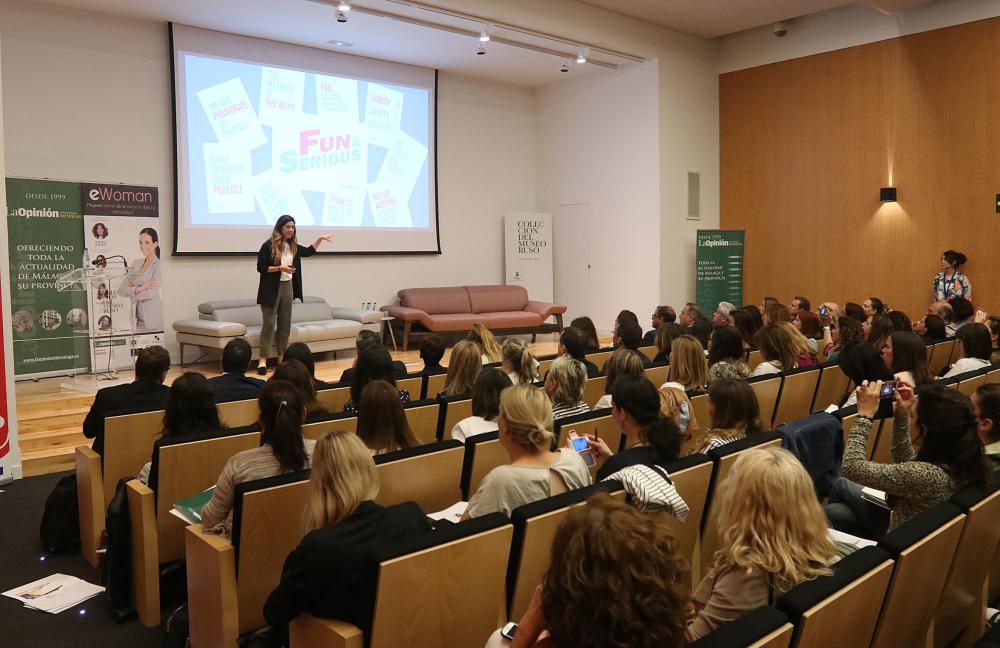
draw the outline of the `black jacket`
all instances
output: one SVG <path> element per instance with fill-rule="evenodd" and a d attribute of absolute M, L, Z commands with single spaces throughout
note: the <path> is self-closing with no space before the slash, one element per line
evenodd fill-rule
<path fill-rule="evenodd" d="M 258 254 L 257 265 L 257 270 L 260 274 L 260 279 L 257 297 L 257 304 L 269 307 L 273 307 L 277 301 L 281 272 L 268 272 L 269 267 L 279 265 L 273 258 L 271 242 L 269 238 L 262 246 Z M 316 255 L 316 249 L 312 246 L 307 246 L 298 245 L 296 254 L 293 261 L 295 271 L 292 276 L 293 299 L 303 300 L 301 258 Z"/>
<path fill-rule="evenodd" d="M 145 380 L 137 380 L 132 383 L 117 385 L 100 389 L 96 394 L 95 399 L 83 423 L 83 432 L 86 437 L 95 439 L 92 448 L 98 454 L 103 455 L 104 443 L 104 419 L 108 416 L 152 411 L 165 409 L 170 388 L 159 383 Z"/>
<path fill-rule="evenodd" d="M 280 581 L 265 603 L 264 616 L 281 640 L 287 642 L 288 623 L 302 612 L 322 618 L 333 618 L 354 624 L 365 633 L 367 643 L 372 627 L 379 568 L 373 556 L 379 547 L 430 530 L 429 520 L 416 503 L 410 501 L 384 508 L 372 501 L 364 501 L 350 517 L 334 526 L 315 530 L 306 535 L 285 561 Z"/>
<path fill-rule="evenodd" d="M 214 392 L 217 403 L 251 399 L 257 398 L 258 394 L 265 384 L 263 380 L 237 373 L 225 373 L 220 376 L 211 378 L 207 381 L 209 388 Z"/>
<path fill-rule="evenodd" d="M 398 380 L 404 379 L 410 377 L 407 371 L 406 365 L 397 359 L 392 362 L 394 376 Z M 345 369 L 339 381 L 340 385 L 349 385 L 352 383 L 355 372 L 355 367 L 350 367 Z"/>

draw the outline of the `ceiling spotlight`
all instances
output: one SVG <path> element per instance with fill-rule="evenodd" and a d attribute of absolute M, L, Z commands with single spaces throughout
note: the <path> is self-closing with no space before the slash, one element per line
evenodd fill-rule
<path fill-rule="evenodd" d="M 349 0 L 340 0 L 337 6 L 338 11 L 345 13 L 351 11 L 351 6 Z"/>
<path fill-rule="evenodd" d="M 347 13 L 346 13 L 342 11 L 338 11 L 336 16 L 337 22 L 341 23 L 345 23 L 349 20 L 348 19 Z"/>
<path fill-rule="evenodd" d="M 476 54 L 479 55 L 485 55 L 486 53 L 486 47 L 484 42 L 480 42 L 477 49 Z"/>
<path fill-rule="evenodd" d="M 587 58 L 589 54 L 589 47 L 580 47 L 578 51 L 576 59 L 576 63 L 580 64 L 584 64 L 587 62 Z"/>
<path fill-rule="evenodd" d="M 564 73 L 569 72 L 569 61 L 568 59 L 564 61 L 563 62 L 560 68 L 560 72 Z"/>
<path fill-rule="evenodd" d="M 488 25 L 483 25 L 481 32 L 479 36 L 479 41 L 484 43 L 491 41 L 490 31 L 491 31 Z"/>

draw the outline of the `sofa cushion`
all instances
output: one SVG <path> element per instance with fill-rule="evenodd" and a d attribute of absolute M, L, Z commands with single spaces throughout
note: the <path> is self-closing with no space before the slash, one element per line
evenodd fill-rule
<path fill-rule="evenodd" d="M 522 286 L 494 285 L 486 286 L 464 286 L 469 294 L 470 305 L 473 313 L 479 314 L 510 311 L 522 311 L 529 301 L 526 289 Z"/>
<path fill-rule="evenodd" d="M 213 321 L 235 322 L 250 326 L 258 326 L 262 325 L 262 315 L 260 306 L 254 304 L 249 306 L 243 306 L 215 309 L 208 317 Z"/>
<path fill-rule="evenodd" d="M 412 288 L 400 290 L 398 294 L 401 306 L 419 309 L 431 315 L 444 314 L 472 313 L 469 298 L 469 293 L 463 287 L 442 287 L 440 288 Z"/>
<path fill-rule="evenodd" d="M 248 307 L 257 307 L 255 299 L 232 299 L 230 300 L 215 300 L 199 304 L 198 307 L 198 313 L 212 316 L 215 310 L 231 308 Z"/>
<path fill-rule="evenodd" d="M 488 322 L 487 326 L 492 329 L 501 329 L 540 326 L 543 321 L 541 316 L 536 313 L 521 311 L 515 311 L 511 312 L 488 312 L 480 314 L 484 317 L 487 318 Z"/>
<path fill-rule="evenodd" d="M 420 318 L 421 323 L 430 330 L 438 332 L 455 331 L 465 331 L 470 330 L 475 323 L 481 323 L 488 326 L 488 321 L 485 317 L 466 313 L 460 314 L 447 314 L 427 315 Z"/>
<path fill-rule="evenodd" d="M 176 332 L 219 337 L 235 337 L 243 335 L 246 330 L 246 326 L 241 323 L 197 319 L 199 320 L 178 320 L 173 323 L 173 328 Z"/>
<path fill-rule="evenodd" d="M 331 319 L 331 309 L 325 302 L 319 303 L 293 303 L 291 322 L 298 323 L 326 321 Z"/>
<path fill-rule="evenodd" d="M 345 338 L 354 338 L 363 326 L 357 321 L 339 320 L 333 320 L 306 322 L 296 322 L 293 326 L 299 330 L 299 341 L 309 343 Z"/>

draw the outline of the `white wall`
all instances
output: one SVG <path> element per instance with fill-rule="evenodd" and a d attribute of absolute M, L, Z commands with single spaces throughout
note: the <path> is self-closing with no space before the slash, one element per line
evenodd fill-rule
<path fill-rule="evenodd" d="M 939 0 L 887 15 L 865 6 L 849 5 L 790 21 L 787 37 L 776 38 L 770 25 L 725 36 L 719 39 L 719 72 L 723 73 L 855 46 L 993 17 L 1000 15 L 1000 0 Z"/>
<path fill-rule="evenodd" d="M 559 205 L 586 203 L 591 205 L 590 238 L 591 294 L 590 315 L 599 329 L 610 330 L 618 311 L 626 307 L 645 318 L 646 311 L 659 299 L 660 213 L 659 102 L 658 65 L 656 60 L 624 69 L 553 84 L 538 91 L 537 141 L 538 145 L 538 199 L 540 210 L 554 212 Z M 557 260 L 565 252 L 556 249 Z"/>
<path fill-rule="evenodd" d="M 257 284 L 254 259 L 171 257 L 174 205 L 170 59 L 166 24 L 67 9 L 21 0 L 6 0 L 0 7 L 0 33 L 3 58 L 19 64 L 7 67 L 3 81 L 7 175 L 72 180 L 157 185 L 160 189 L 160 244 L 163 251 L 163 296 L 166 322 L 194 316 L 198 302 L 229 297 L 255 297 Z M 502 215 L 509 211 L 532 211 L 536 208 L 534 95 L 533 90 L 441 73 L 439 80 L 438 147 L 439 208 L 442 256 L 312 258 L 304 264 L 305 293 L 323 296 L 332 304 L 357 305 L 368 299 L 390 304 L 397 290 L 405 287 L 503 282 Z M 177 346 L 171 342 L 175 363 Z"/>

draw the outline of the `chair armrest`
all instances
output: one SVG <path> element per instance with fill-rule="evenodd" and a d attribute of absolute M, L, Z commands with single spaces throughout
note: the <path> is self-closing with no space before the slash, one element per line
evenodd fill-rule
<path fill-rule="evenodd" d="M 134 606 L 144 626 L 149 627 L 159 625 L 160 615 L 158 537 L 155 510 L 155 496 L 153 491 L 136 479 L 132 479 L 126 484 L 132 544 L 132 578 Z"/>
<path fill-rule="evenodd" d="M 234 337 L 246 335 L 246 325 L 241 323 L 221 321 L 196 319 L 188 319 L 186 320 L 178 320 L 173 323 L 173 328 L 176 332 L 213 337 Z"/>
<path fill-rule="evenodd" d="M 381 321 L 382 313 L 378 311 L 371 311 L 358 309 L 339 307 L 331 307 L 331 315 L 333 319 L 339 319 L 355 321 L 365 324 L 370 323 L 376 323 Z"/>
<path fill-rule="evenodd" d="M 529 301 L 523 310 L 526 311 L 536 313 L 542 316 L 543 320 L 554 314 L 563 314 L 567 309 L 566 305 L 545 302 Z"/>
<path fill-rule="evenodd" d="M 361 648 L 363 644 L 363 634 L 361 630 L 352 624 L 332 619 L 320 619 L 303 613 L 291 622 L 289 628 L 290 648 L 311 648 L 317 646 L 322 646 L 326 648 Z"/>
<path fill-rule="evenodd" d="M 191 648 L 211 648 L 235 646 L 239 633 L 237 587 L 234 549 L 230 541 L 220 536 L 205 532 L 202 525 L 192 525 L 185 528 L 185 544 Z"/>
<path fill-rule="evenodd" d="M 381 309 L 389 315 L 403 321 L 417 321 L 424 317 L 428 316 L 426 312 L 422 310 L 403 306 L 385 306 Z"/>
<path fill-rule="evenodd" d="M 99 561 L 97 552 L 105 526 L 105 518 L 103 476 L 101 457 L 88 446 L 81 445 L 75 448 L 75 462 L 77 474 L 77 493 L 81 539 L 81 550 L 84 557 L 94 569 L 98 569 Z"/>

